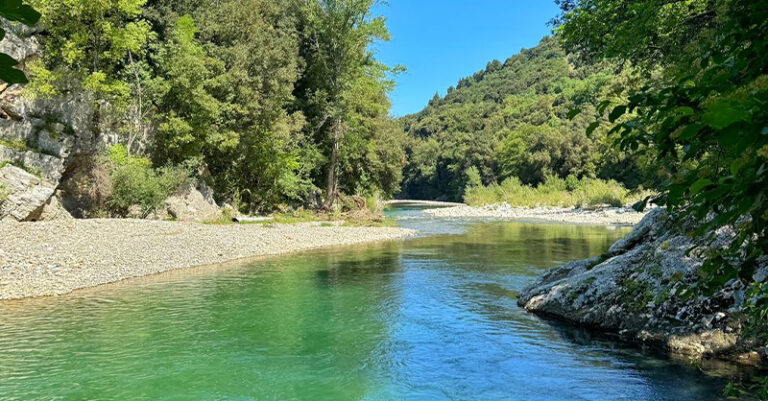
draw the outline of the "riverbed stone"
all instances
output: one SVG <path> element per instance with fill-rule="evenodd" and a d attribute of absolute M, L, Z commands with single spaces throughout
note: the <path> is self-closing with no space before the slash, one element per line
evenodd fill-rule
<path fill-rule="evenodd" d="M 43 207 L 41 211 L 40 216 L 35 218 L 36 221 L 48 221 L 65 220 L 69 220 L 73 219 L 72 215 L 65 209 L 61 202 L 59 193 L 55 195 L 50 197 Z"/>

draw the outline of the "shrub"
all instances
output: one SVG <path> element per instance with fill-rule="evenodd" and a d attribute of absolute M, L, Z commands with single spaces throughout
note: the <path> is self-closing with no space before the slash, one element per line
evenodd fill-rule
<path fill-rule="evenodd" d="M 580 188 L 581 187 L 579 179 L 574 175 L 572 174 L 566 177 L 565 182 L 566 189 L 569 191 L 574 191 Z"/>
<path fill-rule="evenodd" d="M 545 181 L 536 187 L 525 185 L 516 177 L 512 177 L 505 180 L 499 185 L 467 187 L 465 198 L 465 202 L 471 205 L 476 206 L 505 202 L 513 206 L 534 207 L 538 206 L 567 207 L 584 207 L 601 205 L 622 206 L 641 199 L 643 194 L 631 192 L 613 180 L 607 181 L 598 179 L 584 178 L 580 179 L 570 176 L 564 180 L 556 176 L 548 175 Z"/>
<path fill-rule="evenodd" d="M 122 145 L 115 145 L 109 149 L 110 160 L 113 165 L 112 177 L 113 187 L 110 205 L 114 212 L 125 216 L 131 206 L 140 206 L 143 217 L 161 206 L 166 198 L 189 180 L 189 173 L 181 167 L 164 167 L 157 169 L 152 169 L 149 159 L 129 156 Z"/>

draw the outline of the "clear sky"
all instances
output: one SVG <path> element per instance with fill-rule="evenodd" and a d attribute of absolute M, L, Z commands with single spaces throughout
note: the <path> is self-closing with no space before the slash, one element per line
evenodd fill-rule
<path fill-rule="evenodd" d="M 397 86 L 392 96 L 392 115 L 400 116 L 420 111 L 437 91 L 443 96 L 448 87 L 456 84 L 460 78 L 468 76 L 485 67 L 488 62 L 498 58 L 502 62 L 524 48 L 531 48 L 552 31 L 547 22 L 557 15 L 558 10 L 553 0 L 388 0 L 389 5 L 378 7 L 375 11 L 386 17 L 392 38 L 390 42 L 377 44 L 378 59 L 388 65 L 403 64 L 409 71 L 397 78 Z"/>

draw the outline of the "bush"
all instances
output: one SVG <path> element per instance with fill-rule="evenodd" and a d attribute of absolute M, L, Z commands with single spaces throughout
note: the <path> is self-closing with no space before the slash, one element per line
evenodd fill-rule
<path fill-rule="evenodd" d="M 613 180 L 607 181 L 598 179 L 584 178 L 580 180 L 573 176 L 570 176 L 564 180 L 556 176 L 548 175 L 543 183 L 536 187 L 523 185 L 517 177 L 512 177 L 505 180 L 499 185 L 468 187 L 466 191 L 465 202 L 471 205 L 476 206 L 505 202 L 513 206 L 534 207 L 540 206 L 563 207 L 584 207 L 602 205 L 608 205 L 617 207 L 629 204 L 641 199 L 643 194 L 631 192 Z"/>
<path fill-rule="evenodd" d="M 579 179 L 574 175 L 572 174 L 566 177 L 565 182 L 566 189 L 571 192 L 576 190 L 580 188 L 581 187 Z"/>
<path fill-rule="evenodd" d="M 157 169 L 152 169 L 149 159 L 129 156 L 122 145 L 115 145 L 109 149 L 110 160 L 113 164 L 112 177 L 113 186 L 112 197 L 109 203 L 113 211 L 121 215 L 126 215 L 132 206 L 137 206 L 141 208 L 142 218 L 162 205 L 165 199 L 189 180 L 189 173 L 181 167 L 164 167 Z"/>

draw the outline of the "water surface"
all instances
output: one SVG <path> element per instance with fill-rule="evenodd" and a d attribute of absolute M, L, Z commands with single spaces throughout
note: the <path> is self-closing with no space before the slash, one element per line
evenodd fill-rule
<path fill-rule="evenodd" d="M 417 211 L 396 211 L 401 225 L 423 229 L 426 235 L 406 242 L 339 248 L 259 261 L 220 269 L 194 269 L 83 291 L 68 296 L 0 303 L 0 400 L 594 400 L 719 400 L 724 380 L 709 377 L 685 364 L 661 358 L 529 315 L 516 306 L 514 295 L 539 272 L 562 262 L 598 255 L 629 230 L 590 227 L 509 223 L 473 223 L 461 220 L 431 220 Z"/>

